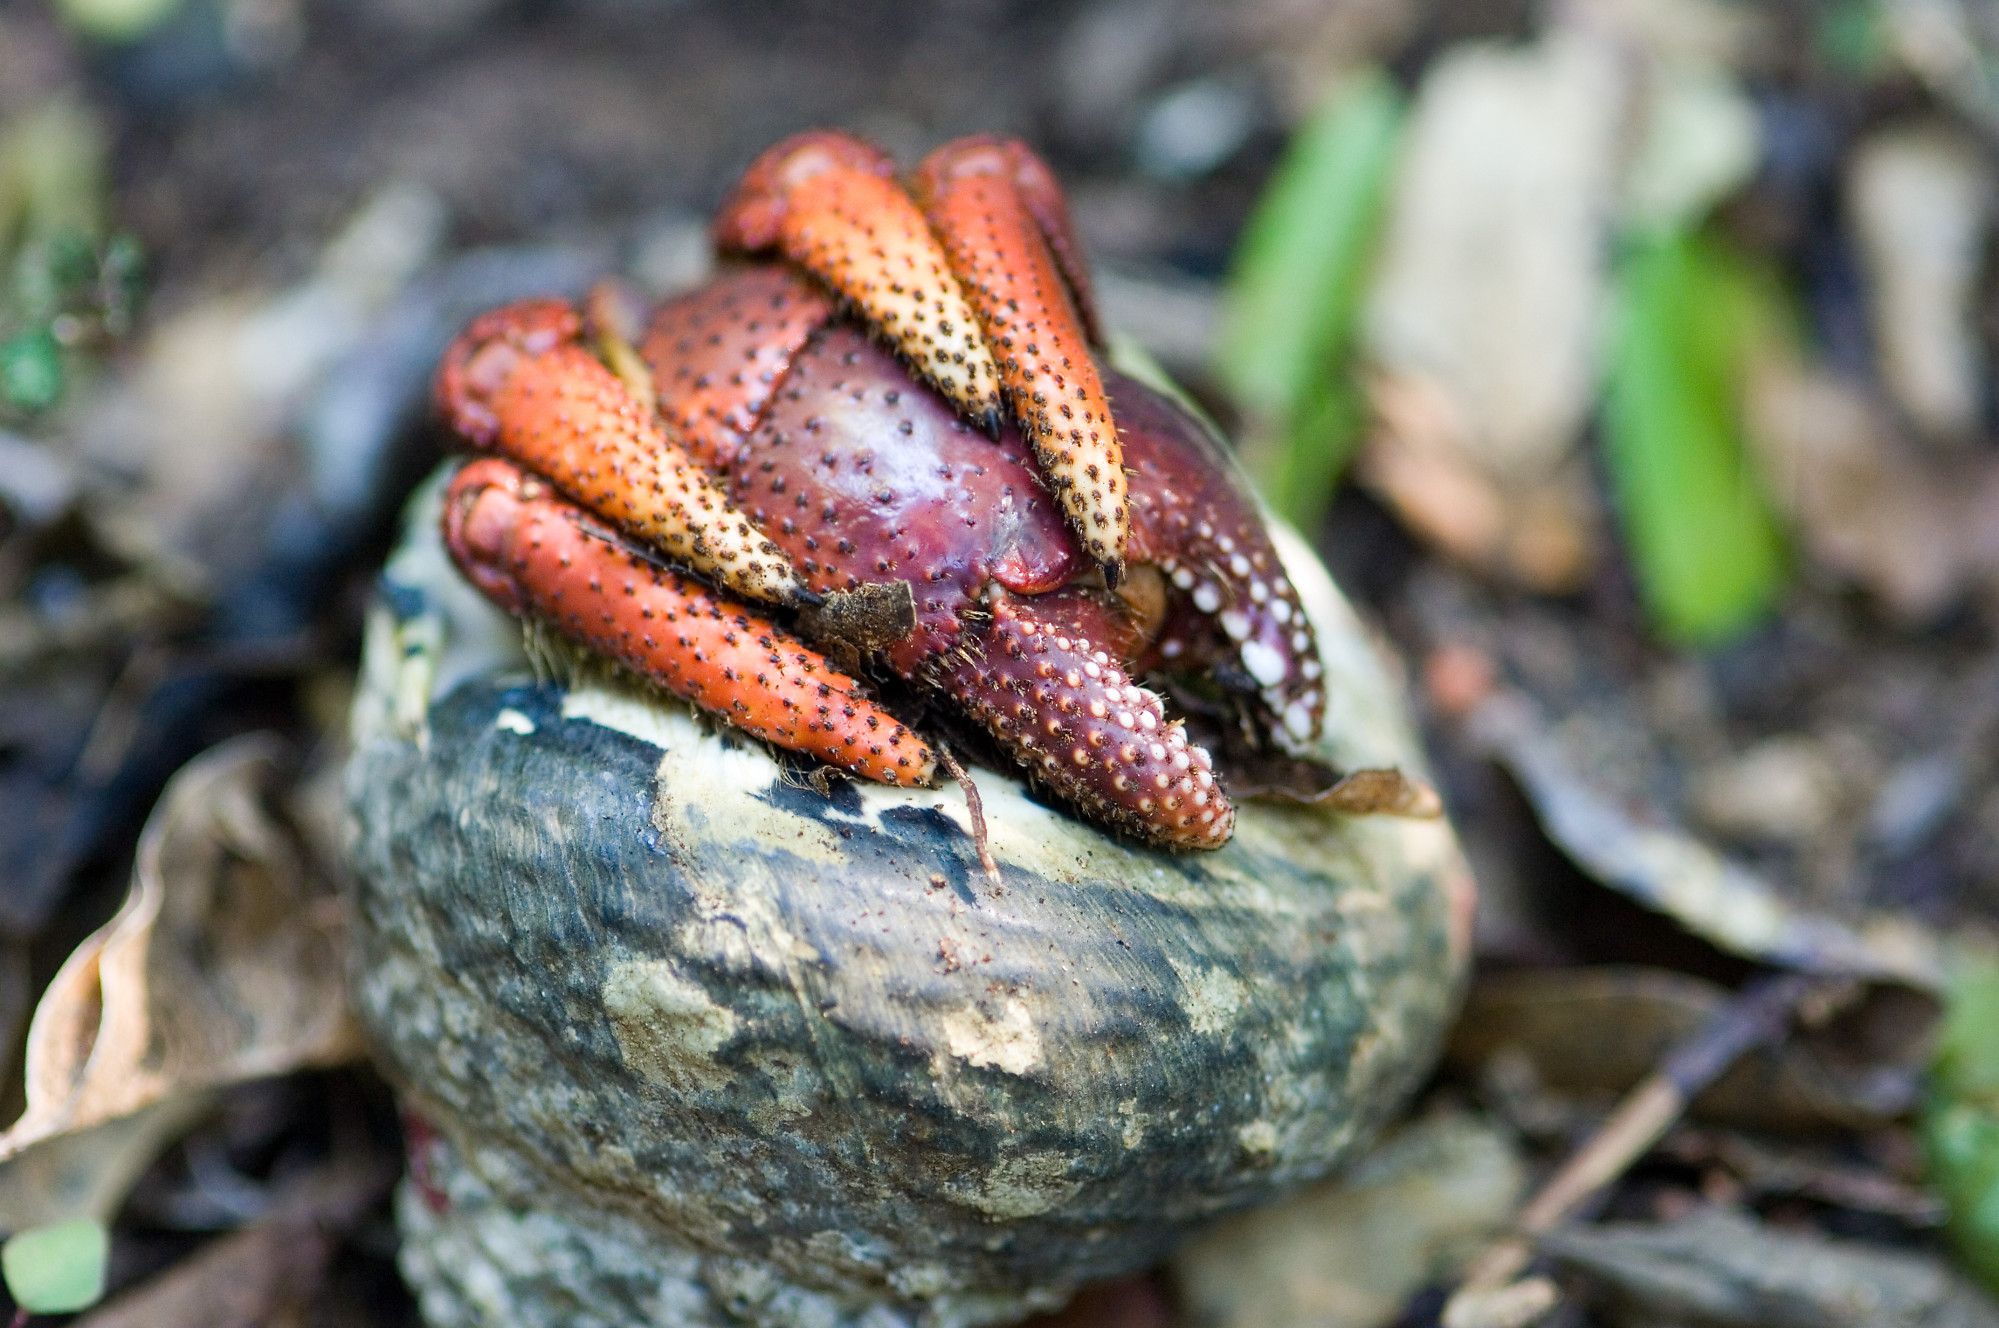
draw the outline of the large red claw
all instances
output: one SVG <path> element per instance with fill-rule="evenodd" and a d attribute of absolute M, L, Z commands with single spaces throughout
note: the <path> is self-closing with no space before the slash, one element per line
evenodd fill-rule
<path fill-rule="evenodd" d="M 657 684 L 759 738 L 879 782 L 909 787 L 934 781 L 935 757 L 924 741 L 858 692 L 858 685 L 819 654 L 770 622 L 687 578 L 644 561 L 593 530 L 589 516 L 504 459 L 485 458 L 463 467 L 446 493 L 443 520 L 445 545 L 468 579 L 508 610 L 540 616 L 581 645 L 633 668 Z"/>
<path fill-rule="evenodd" d="M 716 473 L 726 473 L 797 354 L 814 331 L 832 318 L 834 305 L 812 282 L 783 266 L 760 266 L 729 273 L 660 307 L 641 349 L 661 395 L 661 407 L 696 459 Z"/>
<path fill-rule="evenodd" d="M 729 503 L 723 491 L 664 433 L 653 413 L 636 402 L 620 380 L 577 342 L 582 323 L 574 308 L 561 301 L 535 300 L 510 306 L 480 317 L 446 352 L 438 377 L 439 401 L 456 429 L 475 444 L 491 447 L 547 477 L 562 491 L 742 595 L 782 603 L 797 597 L 798 582 L 786 556 Z"/>
<path fill-rule="evenodd" d="M 980 649 L 961 653 L 943 676 L 943 683 L 1032 774 L 1097 820 L 1110 823 L 1148 842 L 1179 849 L 1214 849 L 1229 842 L 1235 811 L 1215 780 L 1209 753 L 1188 741 L 1181 723 L 1167 720 L 1162 699 L 1131 681 L 1110 655 L 1086 639 L 1071 637 L 1029 616 L 1033 606 L 1002 596 L 993 601 L 994 618 Z"/>
<path fill-rule="evenodd" d="M 1112 372 L 1130 470 L 1134 559 L 1159 569 L 1175 592 L 1174 605 L 1151 654 L 1136 663 L 1143 669 L 1208 671 L 1226 662 L 1254 693 L 1279 744 L 1304 755 L 1321 735 L 1325 706 L 1323 671 L 1315 636 L 1301 601 L 1284 570 L 1261 513 L 1235 481 L 1232 460 L 1202 426 L 1167 401 Z"/>
<path fill-rule="evenodd" d="M 997 422 L 1000 405 L 995 366 L 974 314 L 941 246 L 913 202 L 895 181 L 893 161 L 875 147 L 838 131 L 813 131 L 784 141 L 757 158 L 716 217 L 713 234 L 719 249 L 750 253 L 774 247 L 855 305 L 878 333 L 893 343 L 914 370 L 972 418 Z"/>
<path fill-rule="evenodd" d="M 972 137 L 947 144 L 929 155 L 913 177 L 912 188 L 955 269 L 963 277 L 998 365 L 1000 380 L 1054 490 L 1091 555 L 1115 578 L 1122 564 L 1129 528 L 1122 447 L 1089 346 L 1074 274 L 1083 270 L 1059 195 L 1045 167 L 1023 145 L 1011 140 Z"/>

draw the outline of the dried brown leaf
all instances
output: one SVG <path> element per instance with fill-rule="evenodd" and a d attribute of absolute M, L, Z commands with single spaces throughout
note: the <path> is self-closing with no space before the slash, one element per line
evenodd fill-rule
<path fill-rule="evenodd" d="M 1750 384 L 1749 435 L 1766 475 L 1771 496 L 1796 527 L 1812 560 L 1836 576 L 1870 590 L 1900 617 L 1918 622 L 1934 616 L 1970 587 L 1999 580 L 1999 465 L 1983 454 L 1942 456 L 1918 447 L 1901 433 L 1887 409 L 1865 391 L 1830 374 L 1785 359 L 1761 365 Z"/>
<path fill-rule="evenodd" d="M 1558 1093 L 1624 1092 L 1640 1081 L 1673 1045 L 1690 1036 L 1730 999 L 1725 988 L 1684 974 L 1644 968 L 1566 968 L 1493 974 L 1475 983 L 1446 1053 L 1448 1061 L 1474 1074 L 1498 1054 L 1526 1055 L 1538 1085 Z M 1697 1097 L 1691 1111 L 1707 1119 L 1790 1132 L 1879 1127 L 1908 1110 L 1926 1064 L 1936 1007 L 1902 988 L 1870 987 L 1858 1005 L 1775 1048 L 1746 1056 Z"/>
<path fill-rule="evenodd" d="M 1376 426 L 1355 467 L 1358 479 L 1390 505 L 1412 530 L 1456 560 L 1479 571 L 1547 593 L 1573 592 L 1588 579 L 1596 555 L 1595 505 L 1586 471 L 1572 458 L 1507 480 L 1482 463 L 1462 414 L 1443 386 L 1419 374 L 1382 371 L 1370 376 L 1368 389 Z"/>
<path fill-rule="evenodd" d="M 128 1115 L 157 1102 L 227 1083 L 351 1059 L 361 1050 L 344 994 L 344 923 L 332 885 L 315 871 L 294 830 L 271 811 L 267 801 L 278 782 L 278 742 L 267 734 L 232 740 L 198 757 L 172 779 L 142 834 L 131 891 L 117 915 L 73 952 L 44 992 L 30 1027 L 25 1071 L 27 1110 L 0 1138 L 0 1159 L 13 1157 L 31 1145 Z"/>
<path fill-rule="evenodd" d="M 1417 819 L 1436 819 L 1444 814 L 1441 800 L 1433 789 L 1393 768 L 1353 770 L 1315 801 L 1328 809 L 1354 815 L 1385 815 Z"/>

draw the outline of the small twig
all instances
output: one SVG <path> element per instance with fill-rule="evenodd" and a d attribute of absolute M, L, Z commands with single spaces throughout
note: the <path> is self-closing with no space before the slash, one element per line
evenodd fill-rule
<path fill-rule="evenodd" d="M 1811 977 L 1785 972 L 1751 982 L 1727 1005 L 1715 1012 L 1694 1035 L 1673 1048 L 1656 1070 L 1630 1092 L 1590 1138 L 1574 1152 L 1519 1213 L 1511 1233 L 1491 1244 L 1475 1261 L 1440 1316 L 1444 1328 L 1472 1328 L 1487 1321 L 1483 1306 L 1515 1279 L 1531 1262 L 1536 1241 L 1578 1210 L 1660 1140 L 1692 1100 L 1747 1051 L 1782 1039 L 1798 1004 L 1812 988 Z"/>
<path fill-rule="evenodd" d="M 940 762 L 961 788 L 967 800 L 975 848 L 988 881 L 997 889 L 1002 885 L 1001 873 L 991 850 L 980 794 L 976 786 L 967 773 L 940 741 L 936 746 Z"/>

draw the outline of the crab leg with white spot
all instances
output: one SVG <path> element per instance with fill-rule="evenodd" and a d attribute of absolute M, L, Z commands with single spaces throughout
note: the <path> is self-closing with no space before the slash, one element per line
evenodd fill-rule
<path fill-rule="evenodd" d="M 1215 780 L 1210 754 L 1187 739 L 1181 721 L 1168 719 L 1161 697 L 1132 681 L 1107 651 L 1030 616 L 1035 606 L 995 590 L 990 602 L 994 617 L 978 651 L 965 651 L 940 681 L 1025 766 L 1043 782 L 1101 820 L 1176 848 L 1211 848 L 1227 842 L 1234 827 L 1234 809 Z"/>

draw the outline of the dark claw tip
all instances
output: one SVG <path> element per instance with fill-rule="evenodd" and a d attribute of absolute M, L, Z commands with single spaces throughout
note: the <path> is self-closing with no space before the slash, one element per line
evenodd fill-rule
<path fill-rule="evenodd" d="M 1124 567 L 1122 560 L 1113 559 L 1103 563 L 1103 573 L 1107 589 L 1115 590 L 1123 579 Z"/>
<path fill-rule="evenodd" d="M 822 607 L 825 601 L 823 596 L 801 585 L 793 587 L 791 593 L 791 600 L 794 605 L 811 608 Z"/>
<path fill-rule="evenodd" d="M 1000 439 L 1001 421 L 999 413 L 996 409 L 987 409 L 980 418 L 980 423 L 984 430 L 991 440 L 996 442 Z"/>

